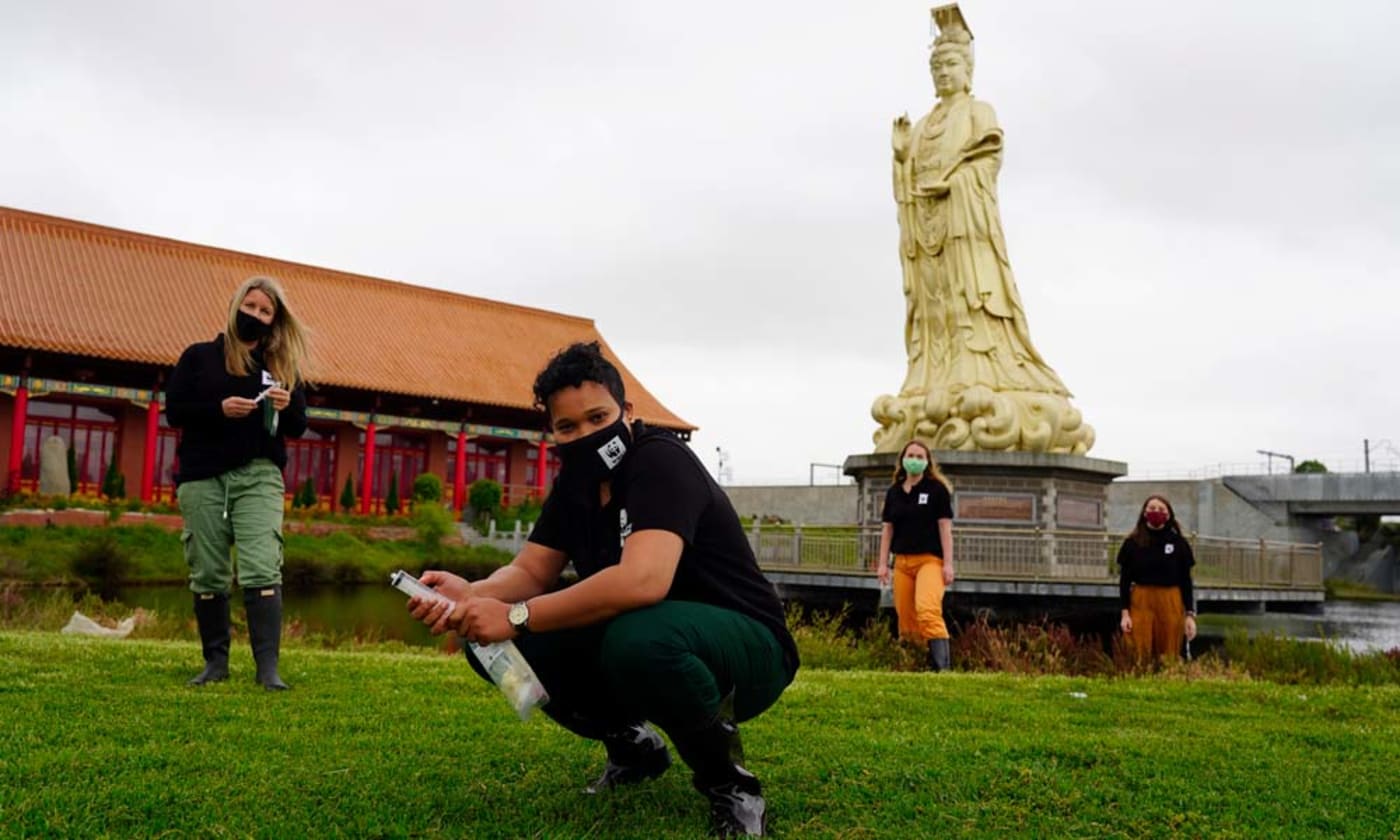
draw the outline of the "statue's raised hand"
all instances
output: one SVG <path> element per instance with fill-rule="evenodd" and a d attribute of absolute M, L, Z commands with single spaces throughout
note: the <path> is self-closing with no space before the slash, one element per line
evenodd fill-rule
<path fill-rule="evenodd" d="M 902 162 L 907 158 L 910 146 L 911 126 L 907 113 L 893 120 L 892 133 L 892 146 L 895 159 Z"/>

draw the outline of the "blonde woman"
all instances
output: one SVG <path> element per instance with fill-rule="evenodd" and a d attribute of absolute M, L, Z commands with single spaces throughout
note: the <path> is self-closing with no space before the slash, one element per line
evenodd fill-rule
<path fill-rule="evenodd" d="M 305 381 L 302 372 L 307 353 L 306 332 L 293 313 L 277 280 L 257 275 L 243 282 L 231 299 L 225 330 L 210 341 L 195 343 L 184 351 L 168 381 L 165 410 L 170 425 L 182 431 L 178 449 L 177 496 L 184 521 L 182 537 L 206 668 L 189 682 L 192 686 L 227 680 L 230 637 L 229 592 L 234 577 L 230 548 L 238 546 L 238 581 L 243 593 L 257 682 L 270 690 L 288 689 L 278 674 L 282 617 L 282 524 L 284 489 L 282 472 L 287 460 L 284 439 L 300 437 L 306 428 Z"/>
<path fill-rule="evenodd" d="M 928 447 L 919 440 L 911 440 L 902 448 L 896 467 L 893 483 L 887 492 L 882 515 L 882 530 L 876 571 L 882 584 L 888 583 L 893 573 L 893 593 L 901 640 L 921 640 L 927 644 L 930 668 L 937 672 L 950 668 L 949 632 L 943 617 L 942 603 L 945 591 L 954 581 L 951 486 L 938 468 Z M 888 562 L 893 551 L 893 563 Z"/>

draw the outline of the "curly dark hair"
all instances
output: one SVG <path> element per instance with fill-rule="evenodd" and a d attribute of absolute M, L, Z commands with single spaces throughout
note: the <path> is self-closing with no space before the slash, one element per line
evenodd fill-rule
<path fill-rule="evenodd" d="M 578 387 L 588 381 L 595 382 L 605 387 L 617 401 L 620 407 L 626 403 L 624 385 L 618 369 L 603 356 L 599 342 L 575 343 L 557 352 L 540 372 L 534 381 L 533 392 L 536 406 L 548 413 L 548 399 L 566 387 Z"/>

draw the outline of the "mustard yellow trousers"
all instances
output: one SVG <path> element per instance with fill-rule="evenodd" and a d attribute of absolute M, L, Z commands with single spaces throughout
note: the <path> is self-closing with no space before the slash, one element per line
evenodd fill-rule
<path fill-rule="evenodd" d="M 1185 613 L 1180 588 L 1175 586 L 1154 586 L 1134 585 L 1131 593 L 1129 613 L 1134 626 L 1127 640 L 1136 657 L 1141 661 L 1150 658 L 1175 658 L 1179 656 L 1183 646 L 1185 630 Z"/>
<path fill-rule="evenodd" d="M 932 554 L 895 555 L 893 579 L 893 600 L 898 619 L 899 635 L 902 640 L 924 642 L 933 639 L 948 639 L 949 634 L 943 615 L 943 600 L 945 592 L 942 558 Z"/>

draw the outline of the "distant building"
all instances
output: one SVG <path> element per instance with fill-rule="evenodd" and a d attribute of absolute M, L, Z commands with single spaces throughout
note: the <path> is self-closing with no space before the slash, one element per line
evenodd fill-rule
<path fill-rule="evenodd" d="M 79 492 L 96 493 L 114 451 L 130 495 L 149 501 L 172 499 L 177 430 L 167 427 L 160 406 L 162 384 L 185 347 L 221 332 L 230 296 L 244 279 L 258 273 L 280 279 L 299 317 L 313 333 L 308 433 L 288 443 L 289 461 L 284 474 L 289 495 L 310 479 L 322 503 L 336 506 L 347 478 L 353 477 L 362 510 L 379 510 L 394 473 L 404 497 L 422 472 L 440 476 L 454 508 L 464 504 L 464 488 L 483 476 L 502 483 L 509 503 L 544 494 L 558 467 L 543 438 L 544 416 L 533 407 L 532 378 L 554 352 L 572 342 L 598 340 L 622 372 L 637 417 L 687 436 L 695 428 L 667 410 L 617 359 L 588 319 L 0 207 L 0 393 L 0 464 L 6 467 L 3 490 L 35 490 L 41 442 L 56 433 L 75 449 Z"/>

